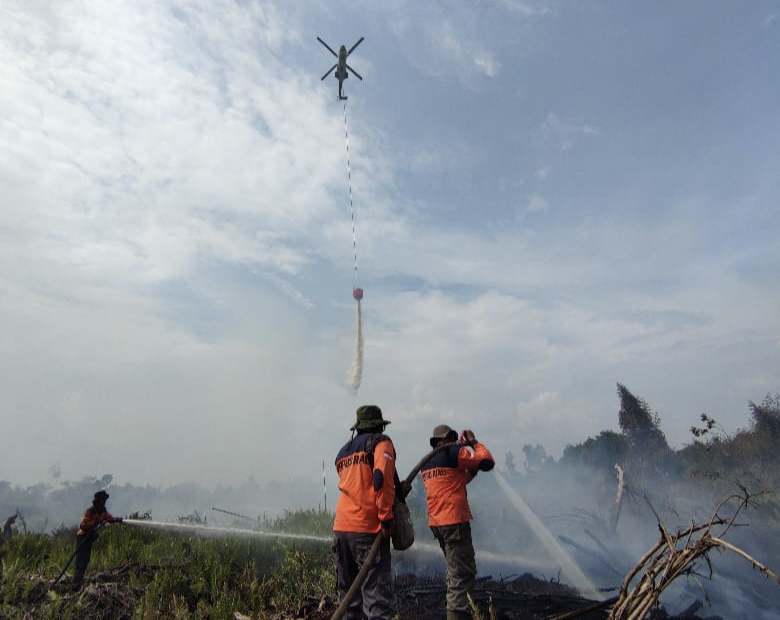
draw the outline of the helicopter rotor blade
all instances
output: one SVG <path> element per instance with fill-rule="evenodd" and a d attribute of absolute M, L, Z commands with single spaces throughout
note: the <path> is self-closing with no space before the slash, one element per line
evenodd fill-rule
<path fill-rule="evenodd" d="M 337 67 L 337 64 L 335 64 L 322 76 L 321 81 L 322 81 L 330 75 L 333 70 Z"/>
<path fill-rule="evenodd" d="M 317 35 L 317 40 L 326 48 L 336 57 L 338 57 L 338 54 L 326 43 L 318 36 Z"/>
<path fill-rule="evenodd" d="M 363 80 L 362 76 L 351 67 L 347 64 L 346 66 L 348 70 L 352 73 L 362 81 Z"/>
<path fill-rule="evenodd" d="M 347 55 L 348 56 L 361 44 L 364 39 L 364 37 L 362 37 L 348 50 Z"/>

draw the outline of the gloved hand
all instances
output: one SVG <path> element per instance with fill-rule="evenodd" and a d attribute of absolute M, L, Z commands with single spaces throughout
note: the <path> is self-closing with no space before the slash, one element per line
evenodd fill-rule
<path fill-rule="evenodd" d="M 406 480 L 402 480 L 400 486 L 400 492 L 402 498 L 406 498 L 411 491 L 412 487 L 412 483 Z"/>
<path fill-rule="evenodd" d="M 458 442 L 460 445 L 469 446 L 473 446 L 477 441 L 474 433 L 470 430 L 463 430 L 460 435 Z"/>
<path fill-rule="evenodd" d="M 388 519 L 380 522 L 381 526 L 381 531 L 385 537 L 389 537 L 392 529 L 393 523 L 393 519 Z"/>

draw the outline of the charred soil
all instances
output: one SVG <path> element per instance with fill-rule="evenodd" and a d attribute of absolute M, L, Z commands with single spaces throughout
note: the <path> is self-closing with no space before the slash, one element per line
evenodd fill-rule
<path fill-rule="evenodd" d="M 101 534 L 93 549 L 93 558 L 83 588 L 75 591 L 69 573 L 59 584 L 51 585 L 73 550 L 73 532 L 67 527 L 51 535 L 31 534 L 17 536 L 1 545 L 2 573 L 0 577 L 0 619 L 53 618 L 106 619 L 187 618 L 329 618 L 335 607 L 335 573 L 329 546 L 315 543 L 283 543 L 265 540 L 222 538 L 201 538 L 174 533 L 122 526 L 110 528 Z M 592 604 L 563 583 L 542 580 L 527 574 L 503 580 L 479 579 L 474 600 L 485 617 L 510 618 L 545 618 L 553 614 L 578 609 Z M 397 603 L 401 618 L 430 619 L 444 617 L 445 582 L 442 575 L 422 577 L 407 574 L 396 579 Z"/>

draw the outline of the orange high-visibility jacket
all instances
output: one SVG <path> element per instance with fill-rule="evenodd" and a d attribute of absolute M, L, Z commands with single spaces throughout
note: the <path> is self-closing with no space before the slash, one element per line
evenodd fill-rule
<path fill-rule="evenodd" d="M 83 517 L 82 517 L 77 535 L 82 536 L 91 532 L 101 523 L 111 523 L 115 521 L 115 518 L 107 511 L 100 513 L 96 512 L 94 508 L 90 506 L 85 512 Z"/>
<path fill-rule="evenodd" d="M 472 517 L 468 501 L 466 485 L 475 477 L 478 470 L 489 471 L 494 467 L 494 460 L 490 452 L 483 444 L 477 442 L 472 446 L 455 445 L 434 455 L 420 470 L 426 493 L 429 522 L 430 527 L 468 523 Z"/>
<path fill-rule="evenodd" d="M 389 437 L 378 433 L 361 433 L 345 444 L 338 453 L 335 463 L 339 479 L 339 494 L 333 529 L 338 532 L 378 533 L 381 528 L 380 522 L 393 519 L 392 507 L 395 496 L 395 449 Z"/>

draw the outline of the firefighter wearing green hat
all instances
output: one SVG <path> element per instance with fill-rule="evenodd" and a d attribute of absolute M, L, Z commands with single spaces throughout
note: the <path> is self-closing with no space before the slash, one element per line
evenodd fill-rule
<path fill-rule="evenodd" d="M 339 495 L 333 527 L 339 597 L 343 598 L 358 573 L 367 554 L 377 536 L 382 536 L 381 545 L 376 559 L 358 593 L 350 603 L 346 615 L 346 619 L 388 620 L 394 616 L 394 599 L 392 587 L 390 536 L 394 516 L 395 482 L 397 478 L 395 463 L 396 454 L 392 441 L 383 431 L 390 422 L 384 419 L 380 408 L 375 405 L 365 405 L 358 408 L 352 437 L 339 451 L 335 463 L 339 479 Z"/>

